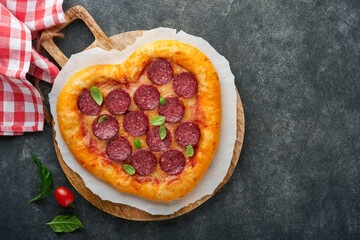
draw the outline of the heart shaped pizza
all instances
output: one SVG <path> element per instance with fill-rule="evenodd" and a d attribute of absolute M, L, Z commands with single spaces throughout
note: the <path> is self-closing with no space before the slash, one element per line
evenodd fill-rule
<path fill-rule="evenodd" d="M 161 40 L 146 45 L 138 49 L 121 64 L 115 65 L 96 65 L 83 69 L 72 76 L 62 89 L 57 102 L 57 114 L 59 127 L 62 137 L 77 161 L 86 169 L 100 179 L 108 183 L 120 191 L 134 194 L 147 199 L 159 201 L 169 201 L 183 197 L 195 187 L 205 173 L 215 154 L 219 140 L 221 120 L 221 99 L 218 75 L 209 58 L 193 46 L 174 40 Z"/>

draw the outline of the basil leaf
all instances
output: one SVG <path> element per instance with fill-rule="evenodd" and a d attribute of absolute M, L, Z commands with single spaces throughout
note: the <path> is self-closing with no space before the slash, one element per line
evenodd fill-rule
<path fill-rule="evenodd" d="M 161 105 L 165 105 L 166 103 L 166 101 L 164 97 L 160 97 L 160 100 L 159 101 Z"/>
<path fill-rule="evenodd" d="M 167 133 L 166 129 L 164 128 L 166 127 L 160 126 L 159 131 L 159 133 L 161 140 L 164 140 L 165 136 L 166 138 Z"/>
<path fill-rule="evenodd" d="M 125 171 L 126 172 L 130 175 L 134 175 L 135 174 L 135 170 L 134 167 L 128 164 L 124 164 L 123 167 Z"/>
<path fill-rule="evenodd" d="M 38 165 L 39 169 L 39 171 L 38 171 L 41 182 L 42 182 L 40 191 L 39 195 L 30 201 L 31 202 L 33 202 L 39 199 L 42 199 L 49 195 L 52 192 L 53 188 L 53 181 L 52 174 L 49 169 L 45 166 L 38 160 L 34 154 L 32 156 L 34 160 Z"/>
<path fill-rule="evenodd" d="M 139 139 L 135 139 L 133 143 L 136 148 L 140 149 L 142 145 L 140 140 Z"/>
<path fill-rule="evenodd" d="M 108 116 L 104 115 L 102 116 L 98 119 L 98 124 L 99 124 L 108 118 L 106 117 Z"/>
<path fill-rule="evenodd" d="M 156 116 L 151 119 L 151 122 L 150 120 L 151 125 L 155 126 L 159 126 L 165 123 L 165 117 L 164 117 L 160 115 L 158 116 Z"/>
<path fill-rule="evenodd" d="M 60 233 L 63 232 L 72 232 L 79 228 L 85 228 L 79 219 L 74 215 L 57 215 L 52 221 L 48 223 L 45 224 L 49 226 L 50 226 L 54 232 Z"/>
<path fill-rule="evenodd" d="M 103 101 L 103 97 L 99 89 L 100 88 L 95 87 L 97 86 L 92 86 L 90 90 L 91 91 L 91 95 L 92 97 L 99 106 L 101 106 L 101 105 Z"/>
<path fill-rule="evenodd" d="M 187 156 L 192 157 L 194 154 L 194 150 L 192 146 L 192 145 L 189 144 L 186 149 L 186 155 L 189 155 Z"/>

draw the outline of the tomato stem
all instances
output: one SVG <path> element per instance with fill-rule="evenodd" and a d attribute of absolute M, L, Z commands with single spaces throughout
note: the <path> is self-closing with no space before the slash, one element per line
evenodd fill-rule
<path fill-rule="evenodd" d="M 76 209 L 76 207 L 73 201 L 68 207 L 72 208 L 73 211 L 77 210 Z"/>

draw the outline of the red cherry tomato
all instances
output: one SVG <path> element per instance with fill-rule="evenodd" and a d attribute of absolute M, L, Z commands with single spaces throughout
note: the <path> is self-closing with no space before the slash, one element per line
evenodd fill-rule
<path fill-rule="evenodd" d="M 58 203 L 63 207 L 67 207 L 74 201 L 74 197 L 70 190 L 65 187 L 58 187 L 55 191 L 55 197 Z"/>

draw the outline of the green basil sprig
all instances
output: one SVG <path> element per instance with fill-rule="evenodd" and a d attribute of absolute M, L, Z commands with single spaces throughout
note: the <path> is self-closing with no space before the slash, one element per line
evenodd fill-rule
<path fill-rule="evenodd" d="M 186 155 L 190 157 L 192 157 L 194 154 L 194 150 L 192 146 L 192 145 L 189 144 L 186 149 Z"/>
<path fill-rule="evenodd" d="M 166 129 L 164 128 L 166 127 L 160 126 L 159 131 L 159 133 L 161 140 L 164 140 L 165 136 L 166 138 L 167 133 Z"/>
<path fill-rule="evenodd" d="M 49 195 L 52 192 L 53 188 L 53 181 L 52 174 L 49 169 L 40 162 L 34 154 L 32 156 L 34 160 L 38 165 L 39 169 L 39 171 L 38 171 L 41 182 L 42 182 L 40 191 L 39 195 L 30 201 L 31 202 L 33 202 L 39 199 L 42 199 Z"/>
<path fill-rule="evenodd" d="M 108 116 L 104 115 L 102 116 L 98 119 L 98 124 L 99 124 L 108 118 L 106 117 Z"/>
<path fill-rule="evenodd" d="M 140 149 L 142 145 L 140 140 L 139 139 L 135 139 L 133 143 L 136 148 Z"/>
<path fill-rule="evenodd" d="M 160 97 L 160 100 L 159 101 L 161 105 L 165 105 L 166 103 L 166 101 L 164 97 Z"/>
<path fill-rule="evenodd" d="M 135 174 L 135 170 L 134 167 L 128 164 L 124 164 L 123 167 L 125 171 L 126 172 L 130 175 L 134 175 Z"/>
<path fill-rule="evenodd" d="M 57 215 L 52 221 L 48 223 L 45 224 L 49 226 L 50 226 L 54 232 L 60 233 L 63 232 L 72 232 L 79 228 L 85 228 L 79 219 L 74 215 Z"/>
<path fill-rule="evenodd" d="M 92 97 L 99 106 L 101 106 L 101 105 L 103 101 L 103 97 L 99 89 L 100 88 L 95 87 L 97 86 L 92 86 L 90 89 L 91 95 Z"/>
<path fill-rule="evenodd" d="M 160 126 L 165 123 L 165 117 L 164 117 L 160 115 L 153 117 L 150 122 L 152 124 L 150 125 L 156 126 Z"/>

